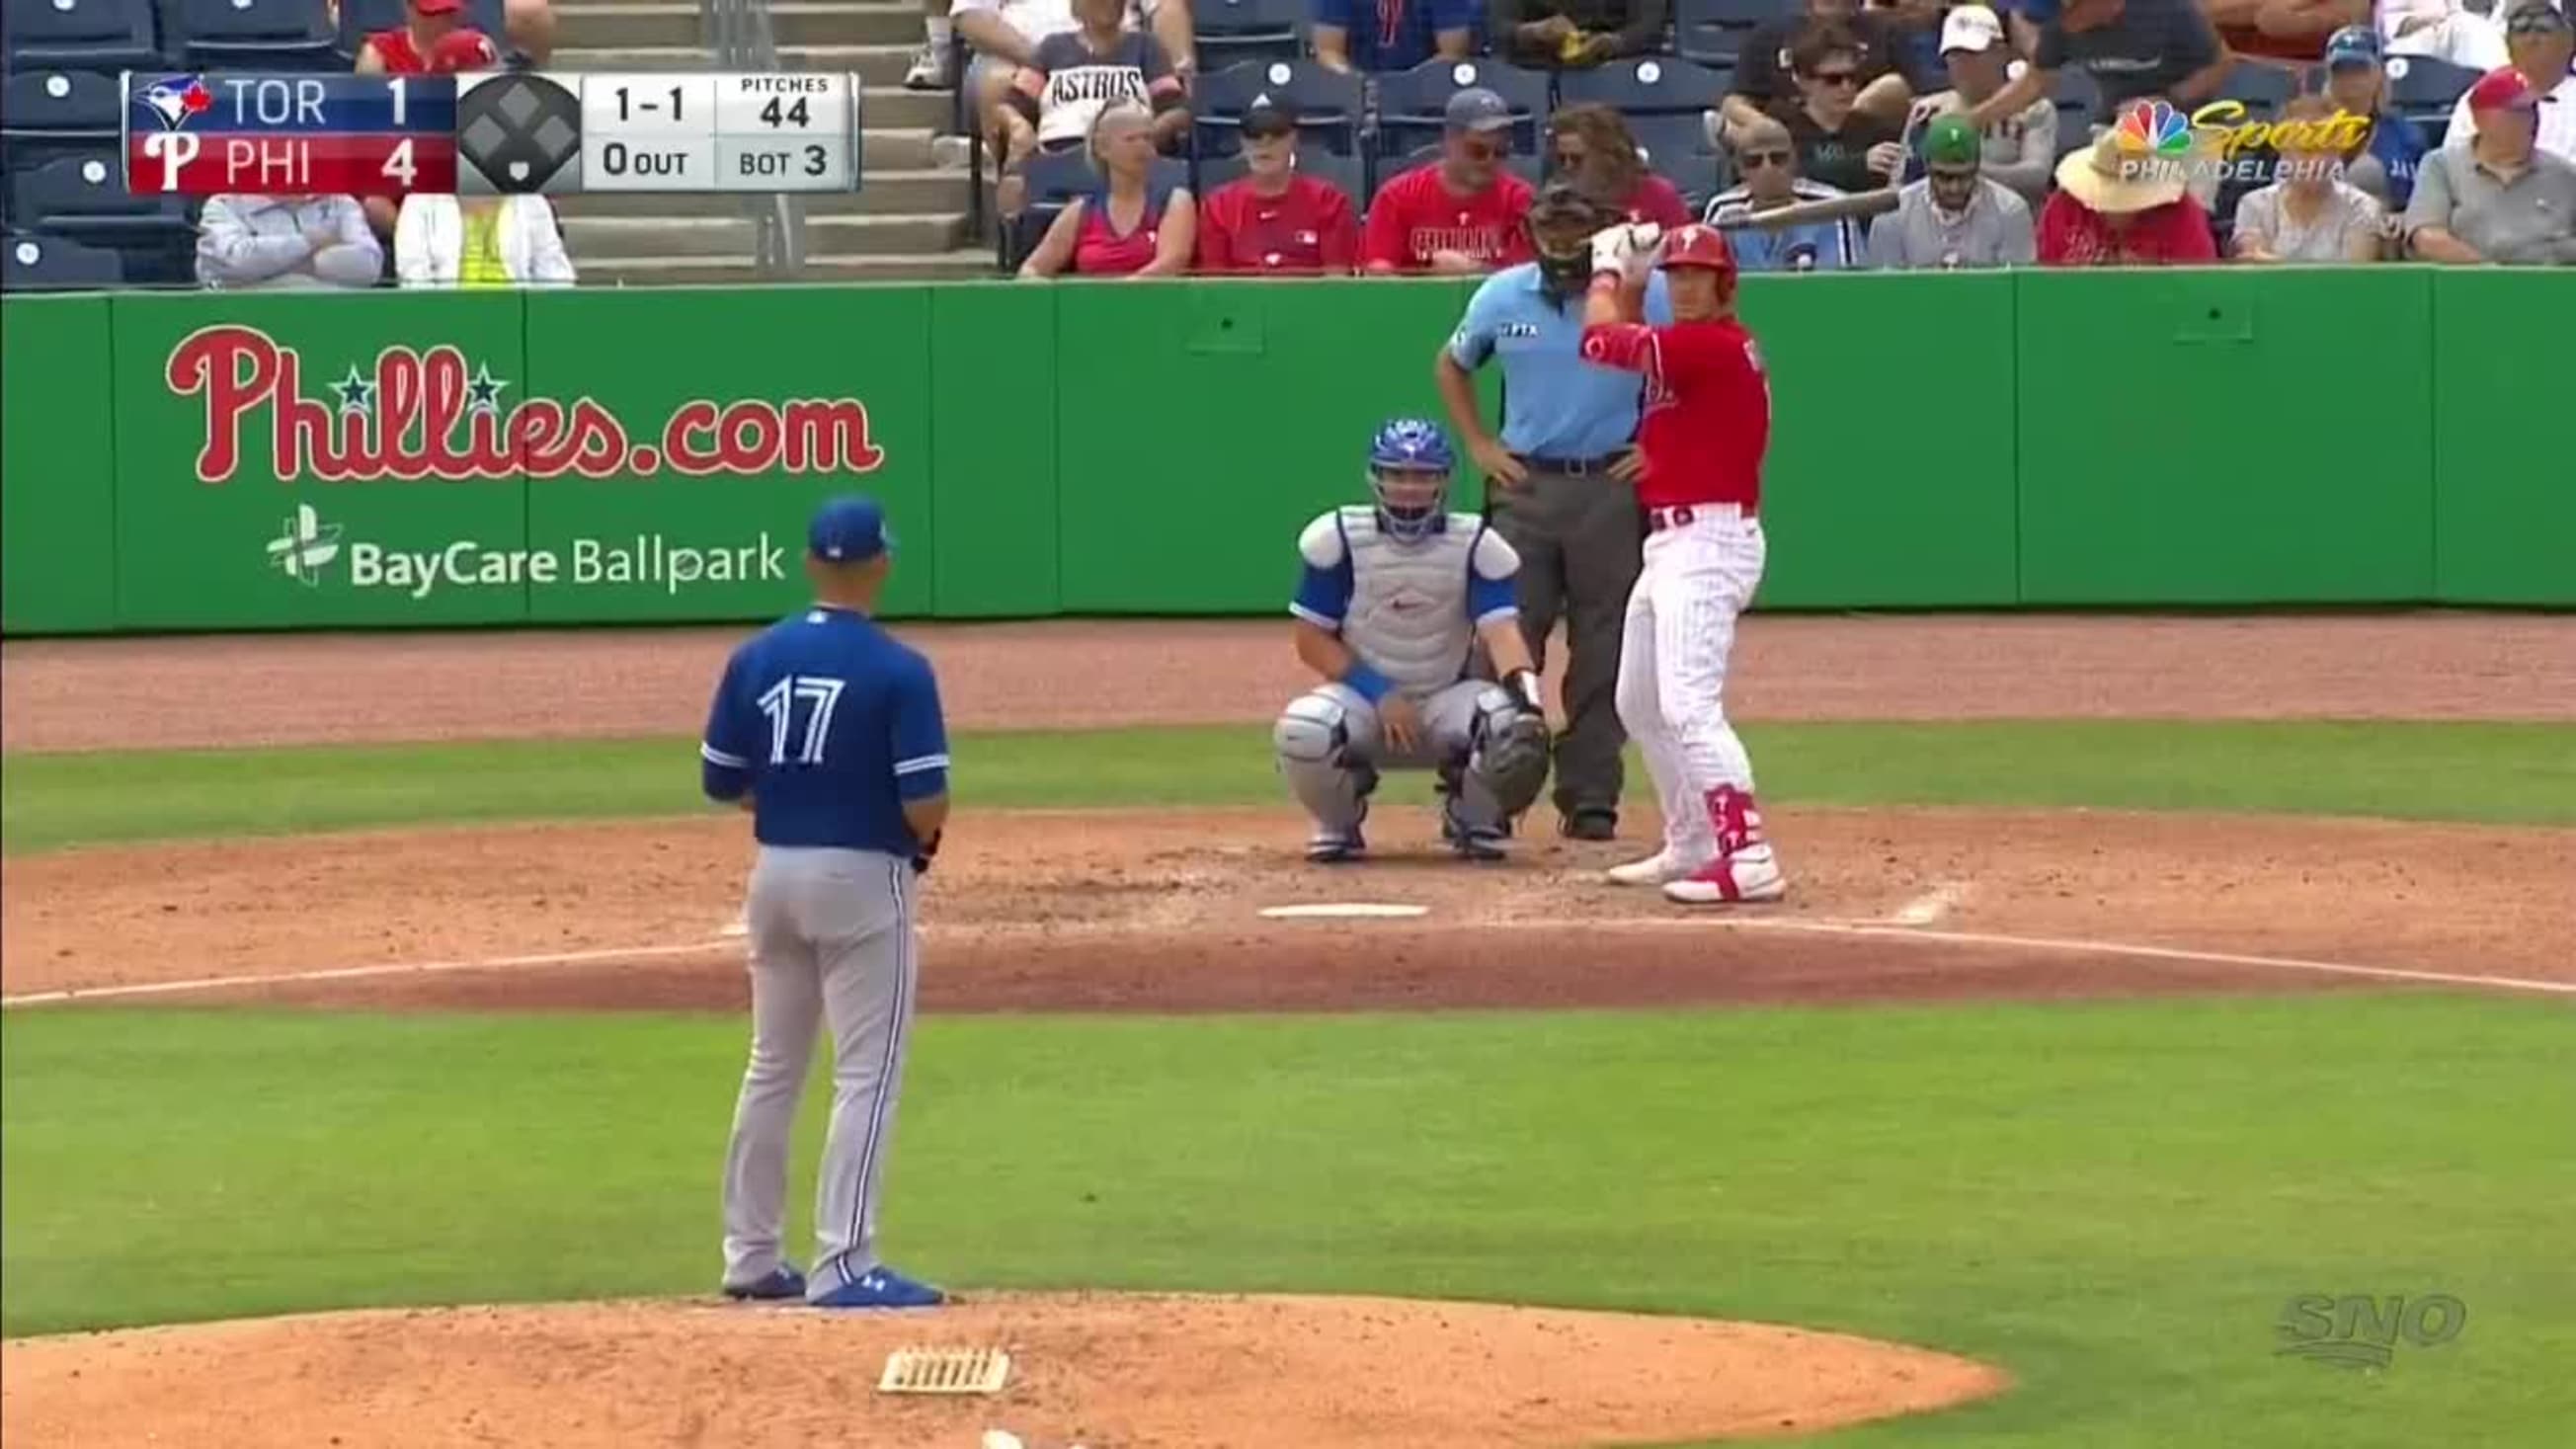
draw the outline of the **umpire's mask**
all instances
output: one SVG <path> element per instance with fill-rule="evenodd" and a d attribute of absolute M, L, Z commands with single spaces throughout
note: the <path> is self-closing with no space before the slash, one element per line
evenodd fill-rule
<path fill-rule="evenodd" d="M 1568 183 L 1552 182 L 1535 199 L 1524 222 L 1547 292 L 1560 303 L 1582 293 L 1590 284 L 1592 263 L 1591 239 L 1595 232 L 1617 220 Z"/>

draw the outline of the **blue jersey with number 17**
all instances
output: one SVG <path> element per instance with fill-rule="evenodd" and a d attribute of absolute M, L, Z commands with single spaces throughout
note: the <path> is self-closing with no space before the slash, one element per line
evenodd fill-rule
<path fill-rule="evenodd" d="M 747 788 L 754 794 L 755 836 L 764 846 L 853 848 L 911 857 L 921 846 L 903 816 L 902 804 L 946 791 L 949 756 L 936 682 L 928 661 L 856 611 L 817 605 L 766 630 L 735 650 L 716 692 L 701 749 L 705 792 L 716 801 L 738 800 Z"/>

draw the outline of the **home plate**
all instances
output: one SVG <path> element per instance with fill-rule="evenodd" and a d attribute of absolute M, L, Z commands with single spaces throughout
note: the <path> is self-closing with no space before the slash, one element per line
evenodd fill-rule
<path fill-rule="evenodd" d="M 1273 919 L 1338 919 L 1369 918 L 1390 919 L 1423 917 L 1428 914 L 1428 908 L 1420 905 L 1381 903 L 1315 903 L 1275 906 L 1261 909 L 1259 915 Z"/>

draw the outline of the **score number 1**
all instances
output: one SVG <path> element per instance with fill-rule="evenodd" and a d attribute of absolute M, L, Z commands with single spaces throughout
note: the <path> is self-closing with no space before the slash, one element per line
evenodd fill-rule
<path fill-rule="evenodd" d="M 381 174 L 395 180 L 407 191 L 417 178 L 417 168 L 414 158 L 412 137 L 401 137 L 383 164 Z M 392 123 L 398 130 L 407 124 L 407 77 L 399 75 L 388 76 L 388 88 L 392 104 Z"/>

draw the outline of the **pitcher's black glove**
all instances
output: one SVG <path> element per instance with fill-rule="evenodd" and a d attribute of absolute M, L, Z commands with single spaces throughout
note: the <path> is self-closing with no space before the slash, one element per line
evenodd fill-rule
<path fill-rule="evenodd" d="M 932 862 L 939 849 L 943 832 L 935 832 L 929 839 L 921 843 L 918 851 L 910 861 L 916 876 L 924 874 L 931 868 Z"/>

